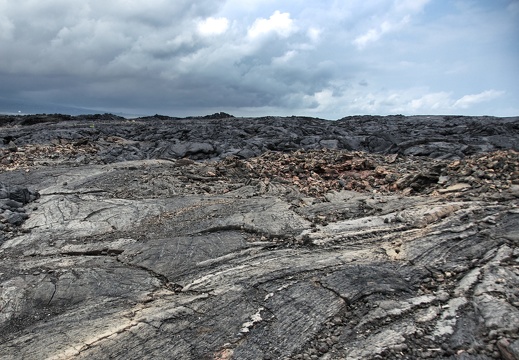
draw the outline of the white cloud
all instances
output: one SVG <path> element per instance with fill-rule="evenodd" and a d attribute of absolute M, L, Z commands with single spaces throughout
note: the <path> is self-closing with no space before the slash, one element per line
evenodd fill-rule
<path fill-rule="evenodd" d="M 473 113 L 479 104 L 488 101 L 494 100 L 506 93 L 502 91 L 490 90 L 484 91 L 478 94 L 465 95 L 457 99 L 453 96 L 452 92 L 441 91 L 439 92 L 425 92 L 420 89 L 408 89 L 394 93 L 387 97 L 386 105 L 388 105 L 389 112 L 400 112 L 408 114 L 443 114 L 455 112 L 456 114 L 459 109 Z M 423 95 L 416 97 L 411 94 L 422 91 Z"/>
<path fill-rule="evenodd" d="M 437 92 L 424 95 L 419 98 L 411 100 L 409 104 L 409 108 L 413 114 L 420 110 L 425 111 L 447 109 L 451 107 L 452 102 L 451 97 L 450 99 L 451 94 L 447 92 Z"/>
<path fill-rule="evenodd" d="M 296 28 L 292 19 L 291 18 L 289 13 L 281 13 L 280 11 L 276 10 L 270 17 L 269 19 L 262 18 L 256 19 L 248 31 L 248 36 L 251 38 L 257 38 L 266 34 L 275 33 L 282 37 L 286 38 L 295 32 Z"/>
<path fill-rule="evenodd" d="M 374 13 L 369 17 L 368 24 L 369 28 L 359 35 L 357 35 L 353 41 L 353 44 L 359 49 L 363 49 L 369 44 L 380 40 L 384 35 L 404 29 L 411 21 L 412 16 L 423 11 L 425 6 L 432 0 L 395 0 L 387 10 L 383 6 L 379 6 L 379 9 L 374 8 L 370 11 Z M 383 3 L 378 5 L 383 5 L 388 3 L 381 2 Z"/>
<path fill-rule="evenodd" d="M 290 51 L 285 52 L 282 56 L 273 58 L 272 63 L 278 65 L 280 65 L 288 63 L 297 55 L 297 51 L 293 50 L 288 50 Z"/>
<path fill-rule="evenodd" d="M 223 17 L 217 18 L 210 17 L 198 23 L 198 30 L 201 35 L 207 36 L 216 35 L 220 35 L 224 33 L 228 30 L 229 26 L 229 22 L 227 18 Z"/>
<path fill-rule="evenodd" d="M 455 101 L 453 105 L 454 108 L 458 108 L 465 109 L 469 108 L 474 105 L 484 102 L 490 101 L 495 99 L 499 97 L 505 93 L 502 91 L 498 91 L 491 89 L 493 90 L 489 90 L 476 94 L 466 95 Z"/>
<path fill-rule="evenodd" d="M 310 40 L 314 43 L 318 42 L 320 40 L 321 32 L 323 32 L 319 29 L 314 27 L 310 27 L 307 32 L 307 35 Z"/>
<path fill-rule="evenodd" d="M 313 96 L 319 106 L 315 109 L 318 111 L 322 111 L 326 109 L 328 109 L 335 106 L 338 99 L 337 98 L 333 96 L 333 91 L 329 89 L 325 89 L 323 90 L 318 92 L 313 95 L 315 96 Z"/>
<path fill-rule="evenodd" d="M 457 100 L 452 93 L 447 91 L 429 92 L 423 88 L 391 89 L 372 91 L 363 85 L 350 86 L 343 84 L 338 86 L 343 90 L 338 90 L 331 88 L 326 88 L 311 95 L 305 95 L 305 102 L 309 104 L 313 103 L 317 105 L 308 108 L 307 111 L 319 116 L 330 118 L 338 118 L 342 116 L 354 114 L 395 114 L 400 113 L 408 115 L 422 114 L 439 115 L 458 113 L 459 114 L 479 114 L 477 105 L 482 102 L 494 99 L 500 96 L 504 92 L 490 90 L 474 95 L 466 95 Z"/>
<path fill-rule="evenodd" d="M 367 32 L 355 38 L 353 42 L 359 49 L 365 48 L 369 43 L 378 41 L 384 34 L 392 32 L 397 31 L 405 26 L 410 21 L 410 17 L 408 15 L 403 17 L 400 21 L 396 23 L 388 21 L 383 21 L 381 24 L 374 28 L 369 29 Z"/>

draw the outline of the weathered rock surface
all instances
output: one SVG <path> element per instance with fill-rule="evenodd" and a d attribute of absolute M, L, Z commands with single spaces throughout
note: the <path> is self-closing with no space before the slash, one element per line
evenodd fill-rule
<path fill-rule="evenodd" d="M 315 119 L 236 119 L 217 114 L 206 119 L 138 119 L 134 121 L 105 115 L 83 119 L 46 116 L 8 118 L 1 129 L 4 142 L 0 183 L 0 359 L 370 359 L 425 358 L 448 359 L 519 359 L 519 188 L 518 119 L 474 118 L 353 118 L 331 123 Z"/>

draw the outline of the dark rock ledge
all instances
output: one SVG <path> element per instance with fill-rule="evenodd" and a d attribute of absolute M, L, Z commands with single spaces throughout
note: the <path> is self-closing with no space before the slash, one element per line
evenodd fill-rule
<path fill-rule="evenodd" d="M 478 117 L 353 117 L 334 122 L 307 118 L 278 118 L 240 119 L 221 113 L 203 118 L 175 119 L 159 116 L 130 120 L 108 115 L 77 117 L 54 115 L 1 118 L 0 179 L 0 359 L 519 359 L 519 119 Z"/>

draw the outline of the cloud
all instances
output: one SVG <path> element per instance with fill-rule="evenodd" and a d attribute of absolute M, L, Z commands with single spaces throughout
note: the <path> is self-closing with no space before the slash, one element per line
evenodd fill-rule
<path fill-rule="evenodd" d="M 493 90 L 489 90 L 476 94 L 466 95 L 462 97 L 454 102 L 453 107 L 456 108 L 466 109 L 476 104 L 493 100 L 499 97 L 505 93 L 502 91 L 498 91 L 491 89 Z"/>
<path fill-rule="evenodd" d="M 162 60 L 184 51 L 196 51 L 194 35 L 197 31 L 195 19 L 205 18 L 219 8 L 214 5 L 221 1 L 202 0 L 195 4 L 190 1 L 182 0 L 171 2 L 164 0 L 152 0 L 144 2 L 133 0 L 116 0 L 108 2 L 99 0 L 89 0 L 77 4 L 62 0 L 51 0 L 44 2 L 38 2 L 23 0 L 15 4 L 11 2 L 0 2 L 0 13 L 8 17 L 15 27 L 13 40 L 0 44 L 6 54 L 1 70 L 37 74 L 54 74 L 61 71 L 71 74 L 76 73 L 83 74 L 88 70 L 90 76 L 95 78 L 113 69 L 115 64 L 122 66 L 130 64 L 133 71 L 140 69 L 153 70 Z M 220 26 L 212 31 L 221 31 L 222 20 L 216 20 L 216 24 Z M 202 30 L 209 31 L 206 25 Z"/>
<path fill-rule="evenodd" d="M 270 17 L 269 19 L 262 18 L 256 19 L 248 31 L 248 36 L 251 38 L 257 38 L 264 35 L 271 33 L 275 33 L 279 36 L 285 38 L 289 36 L 295 32 L 296 28 L 293 21 L 290 17 L 290 13 L 281 13 L 280 11 L 276 10 Z"/>
<path fill-rule="evenodd" d="M 384 35 L 394 32 L 396 32 L 406 27 L 410 23 L 411 18 L 414 14 L 422 12 L 424 8 L 431 0 L 400 0 L 395 2 L 385 13 L 376 13 L 376 15 L 371 17 L 371 21 L 375 22 L 375 26 L 371 25 L 369 29 L 354 38 L 353 43 L 358 49 L 364 49 L 368 44 L 379 41 Z"/>
<path fill-rule="evenodd" d="M 273 0 L 227 0 L 223 6 L 224 12 L 230 12 L 242 14 L 252 14 L 257 13 L 259 9 L 270 8 L 270 6 L 275 6 L 273 7 L 279 6 L 279 1 Z"/>
<path fill-rule="evenodd" d="M 395 2 L 395 10 L 398 12 L 408 12 L 417 13 L 423 11 L 424 7 L 432 0 L 400 0 Z"/>
<path fill-rule="evenodd" d="M 476 94 L 465 95 L 457 99 L 453 95 L 452 91 L 426 92 L 418 97 L 411 95 L 415 92 L 425 92 L 420 89 L 410 89 L 398 92 L 395 92 L 386 98 L 386 104 L 394 111 L 412 114 L 443 114 L 451 112 L 456 112 L 460 109 L 466 111 L 477 107 L 481 103 L 497 99 L 506 92 L 503 91 L 489 90 Z"/>
<path fill-rule="evenodd" d="M 312 27 L 308 29 L 307 34 L 307 35 L 312 42 L 315 43 L 319 41 L 322 32 L 320 29 L 313 27 Z"/>
<path fill-rule="evenodd" d="M 378 27 L 370 29 L 366 33 L 355 38 L 353 42 L 359 49 L 365 48 L 369 43 L 378 41 L 384 34 L 392 32 L 397 31 L 405 26 L 410 20 L 410 16 L 406 16 L 397 23 L 394 23 L 389 21 L 385 21 L 381 23 Z"/>
<path fill-rule="evenodd" d="M 210 17 L 198 23 L 198 29 L 199 33 L 205 36 L 220 35 L 226 32 L 229 26 L 229 22 L 227 18 L 223 17 L 217 18 Z"/>
<path fill-rule="evenodd" d="M 409 108 L 413 114 L 417 111 L 422 110 L 429 111 L 434 110 L 447 109 L 451 107 L 452 102 L 451 97 L 450 99 L 451 94 L 447 92 L 438 92 L 424 95 L 419 98 L 411 100 L 409 103 Z"/>
<path fill-rule="evenodd" d="M 419 89 L 410 89 L 396 94 L 395 93 L 388 97 L 386 104 L 390 105 L 393 110 L 400 112 L 411 114 L 435 114 L 456 113 L 460 110 L 467 111 L 477 111 L 479 104 L 495 100 L 505 94 L 505 91 L 487 90 L 477 94 L 472 94 L 464 95 L 457 99 L 453 97 L 453 93 L 445 91 L 426 93 L 418 97 L 413 97 L 411 93 L 423 91 Z"/>
<path fill-rule="evenodd" d="M 478 105 L 483 102 L 496 99 L 505 93 L 501 91 L 489 90 L 476 95 L 465 95 L 456 100 L 451 91 L 428 92 L 426 88 L 388 89 L 370 92 L 368 84 L 357 84 L 353 86 L 347 86 L 338 83 L 338 89 L 329 87 L 304 97 L 307 104 L 316 104 L 307 111 L 317 114 L 325 113 L 332 117 L 338 118 L 347 114 L 395 114 L 400 113 L 408 115 L 425 114 L 435 115 L 456 114 L 479 114 Z"/>
<path fill-rule="evenodd" d="M 13 32 L 14 28 L 14 24 L 5 16 L 0 15 L 0 39 L 8 40 L 12 39 Z"/>
<path fill-rule="evenodd" d="M 297 51 L 293 50 L 288 50 L 290 51 L 285 52 L 282 56 L 273 58 L 272 61 L 275 64 L 286 64 L 290 62 L 297 54 Z"/>
<path fill-rule="evenodd" d="M 144 113 L 193 114 L 214 110 L 243 109 L 261 115 L 263 110 L 286 114 L 308 114 L 335 119 L 353 113 L 412 113 L 489 111 L 484 109 L 514 109 L 517 96 L 517 52 L 514 40 L 519 28 L 513 3 L 487 3 L 459 0 L 455 4 L 422 0 L 318 0 L 289 0 L 282 2 L 271 0 L 148 0 L 85 0 L 77 3 L 66 0 L 28 0 L 12 1 L 0 0 L 0 98 L 15 98 L 27 102 L 38 100 L 106 110 L 127 108 Z"/>

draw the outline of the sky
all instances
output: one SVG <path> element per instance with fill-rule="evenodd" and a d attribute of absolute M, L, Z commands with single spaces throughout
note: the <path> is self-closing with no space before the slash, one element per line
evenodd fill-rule
<path fill-rule="evenodd" d="M 131 116 L 160 114 L 174 116 L 204 115 L 222 111 L 238 116 L 296 115 L 318 117 L 332 120 L 351 115 L 385 115 L 394 114 L 519 116 L 519 0 L 134 0 L 0 0 L 0 113 L 60 112 L 65 113 L 107 112 Z"/>

